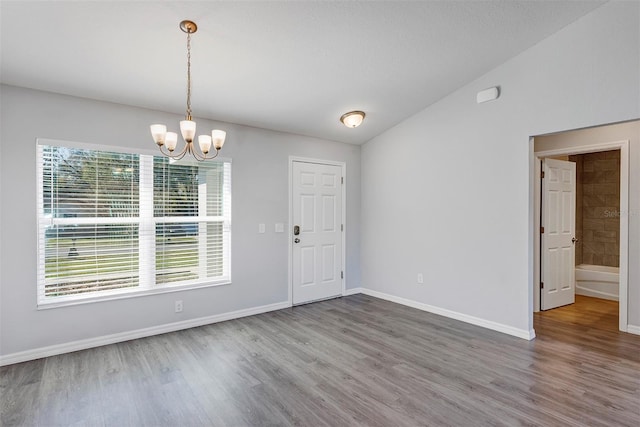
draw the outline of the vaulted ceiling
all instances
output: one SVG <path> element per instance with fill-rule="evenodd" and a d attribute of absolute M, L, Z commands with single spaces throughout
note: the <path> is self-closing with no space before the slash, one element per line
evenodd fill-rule
<path fill-rule="evenodd" d="M 1 1 L 1 83 L 183 114 L 186 92 L 186 36 L 177 26 L 183 18 L 195 21 L 199 28 L 192 40 L 193 116 L 358 144 L 363 143 L 525 50 L 601 5 L 603 1 L 181 1 Z M 349 130 L 338 121 L 341 114 L 352 109 L 366 110 L 367 118 L 361 127 Z"/>

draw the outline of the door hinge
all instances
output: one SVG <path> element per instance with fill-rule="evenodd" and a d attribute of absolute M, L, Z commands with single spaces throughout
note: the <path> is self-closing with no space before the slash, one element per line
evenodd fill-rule
<path fill-rule="evenodd" d="M 540 176 L 542 180 L 545 176 L 545 171 L 541 171 L 541 175 Z"/>
<path fill-rule="evenodd" d="M 544 226 L 541 226 L 540 229 L 540 233 L 543 234 L 544 234 Z"/>
<path fill-rule="evenodd" d="M 543 289 L 544 289 L 544 283 L 542 282 L 540 282 L 540 288 Z"/>
<path fill-rule="evenodd" d="M 341 271 L 341 279 L 345 278 L 344 277 L 344 273 L 345 272 Z"/>
<path fill-rule="evenodd" d="M 341 231 L 344 231 L 344 226 L 345 225 L 341 224 Z"/>
<path fill-rule="evenodd" d="M 344 177 L 341 177 L 341 184 L 344 184 Z"/>

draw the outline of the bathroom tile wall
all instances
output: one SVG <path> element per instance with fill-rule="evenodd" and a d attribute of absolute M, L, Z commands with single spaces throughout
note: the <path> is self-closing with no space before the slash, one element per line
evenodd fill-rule
<path fill-rule="evenodd" d="M 570 161 L 576 162 L 577 189 L 576 200 L 576 236 L 579 240 L 576 250 L 576 263 L 619 267 L 619 252 L 620 180 L 620 150 L 609 151 L 570 156 Z"/>
<path fill-rule="evenodd" d="M 583 264 L 583 255 L 582 250 L 584 238 L 583 233 L 583 190 L 582 179 L 584 160 L 584 155 L 577 155 L 573 156 L 569 156 L 568 160 L 572 161 L 576 163 L 576 228 L 575 230 L 578 241 L 575 246 L 575 253 L 576 265 Z"/>

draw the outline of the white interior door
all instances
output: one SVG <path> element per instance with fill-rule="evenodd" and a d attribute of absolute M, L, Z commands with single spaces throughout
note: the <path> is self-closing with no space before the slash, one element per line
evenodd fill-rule
<path fill-rule="evenodd" d="M 541 272 L 541 309 L 546 310 L 574 303 L 575 299 L 575 226 L 576 192 L 576 164 L 572 162 L 550 159 L 543 159 L 542 195 L 541 242 L 542 253 Z"/>
<path fill-rule="evenodd" d="M 341 295 L 342 291 L 342 190 L 342 168 L 338 166 L 294 161 L 292 167 L 292 207 L 293 211 L 292 256 L 292 294 L 293 304 L 299 304 Z"/>

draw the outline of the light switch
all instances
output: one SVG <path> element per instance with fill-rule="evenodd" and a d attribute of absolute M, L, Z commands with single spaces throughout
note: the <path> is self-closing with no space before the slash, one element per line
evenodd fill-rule
<path fill-rule="evenodd" d="M 283 233 L 284 231 L 284 223 L 276 223 L 275 226 L 275 232 L 278 233 Z"/>
<path fill-rule="evenodd" d="M 265 225 L 264 223 L 260 223 L 259 226 L 259 230 L 257 231 L 261 234 L 265 233 L 266 227 L 265 229 Z"/>

